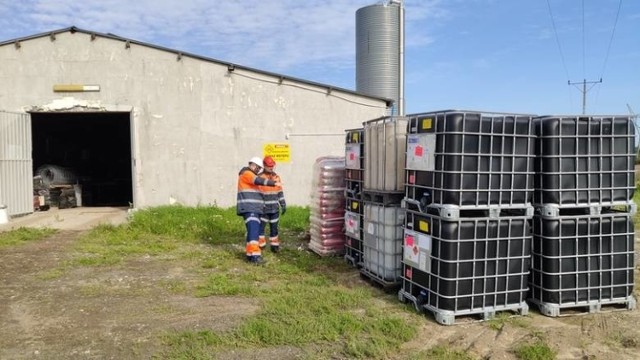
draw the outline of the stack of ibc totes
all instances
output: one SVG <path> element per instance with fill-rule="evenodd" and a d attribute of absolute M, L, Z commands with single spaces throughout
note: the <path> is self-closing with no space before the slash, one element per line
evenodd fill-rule
<path fill-rule="evenodd" d="M 403 168 L 405 160 L 406 134 L 408 120 L 404 117 L 388 116 L 364 122 L 365 139 L 364 144 L 364 182 L 363 201 L 364 205 L 363 222 L 363 263 L 360 272 L 371 280 L 385 287 L 398 285 L 400 281 L 402 250 L 404 214 L 401 204 L 404 195 Z"/>
<path fill-rule="evenodd" d="M 363 166 L 364 162 L 364 128 L 346 130 L 345 157 L 345 196 L 346 200 L 345 207 L 345 259 L 348 264 L 359 268 L 362 266 L 363 254 L 363 242 L 362 219 L 364 210 L 364 206 L 362 202 L 362 197 L 364 174 Z"/>
<path fill-rule="evenodd" d="M 344 232 L 343 227 L 344 223 L 345 185 L 344 179 L 345 167 L 345 159 L 341 157 L 332 157 L 328 156 L 316 159 L 313 169 L 310 215 L 310 237 L 309 248 L 319 255 L 324 256 L 344 254 Z"/>
<path fill-rule="evenodd" d="M 534 140 L 531 115 L 489 114 L 480 112 L 448 110 L 410 116 L 407 150 L 405 195 L 406 219 L 405 224 L 402 287 L 398 295 L 401 301 L 411 300 L 419 311 L 428 310 L 434 314 L 437 322 L 447 325 L 453 324 L 457 316 L 479 314 L 486 319 L 494 316 L 495 312 L 509 310 L 525 314 L 529 311 L 526 299 L 530 266 L 532 204 Z"/>
<path fill-rule="evenodd" d="M 633 203 L 634 183 L 634 126 L 630 117 L 600 116 L 551 116 L 538 118 L 534 121 L 536 134 L 536 168 L 534 202 L 536 210 L 534 217 L 530 301 L 538 306 L 541 312 L 548 316 L 560 316 L 563 309 L 593 312 L 601 310 L 602 305 L 617 305 L 635 308 L 635 300 L 632 295 L 634 283 L 634 229 L 632 215 L 636 210 Z"/>

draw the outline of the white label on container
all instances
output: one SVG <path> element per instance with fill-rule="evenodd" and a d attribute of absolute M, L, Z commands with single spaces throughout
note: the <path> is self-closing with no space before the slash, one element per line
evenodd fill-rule
<path fill-rule="evenodd" d="M 430 267 L 431 263 L 429 254 L 421 251 L 420 255 L 419 264 L 418 268 L 423 271 L 428 273 L 429 271 L 430 273 Z"/>
<path fill-rule="evenodd" d="M 359 217 L 357 214 L 350 212 L 346 211 L 348 212 L 345 212 L 345 232 L 346 232 L 351 235 L 359 238 L 359 232 L 360 224 Z"/>
<path fill-rule="evenodd" d="M 404 241 L 404 258 L 405 262 L 413 263 L 411 264 L 417 267 L 419 260 L 419 243 L 416 237 L 417 233 L 409 230 L 405 230 Z"/>
<path fill-rule="evenodd" d="M 404 255 L 403 257 L 405 262 L 423 271 L 428 272 L 430 271 L 431 261 L 431 246 L 432 240 L 431 236 L 415 231 L 405 229 L 404 236 Z"/>
<path fill-rule="evenodd" d="M 375 233 L 375 228 L 373 223 L 368 223 L 367 228 L 367 232 L 370 234 L 374 235 Z"/>
<path fill-rule="evenodd" d="M 435 156 L 436 134 L 408 134 L 407 139 L 406 168 L 410 170 L 429 171 L 435 170 Z"/>
<path fill-rule="evenodd" d="M 431 245 L 432 239 L 430 235 L 422 234 L 418 233 L 419 245 L 420 248 L 430 253 L 431 249 Z"/>
<path fill-rule="evenodd" d="M 345 147 L 346 151 L 345 156 L 346 156 L 345 161 L 345 167 L 348 169 L 360 169 L 362 168 L 360 159 L 361 155 L 360 150 L 360 144 L 346 144 Z"/>

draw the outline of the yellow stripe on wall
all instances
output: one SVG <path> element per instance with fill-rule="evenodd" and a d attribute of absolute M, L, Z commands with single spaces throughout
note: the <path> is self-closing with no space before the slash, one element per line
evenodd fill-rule
<path fill-rule="evenodd" d="M 53 86 L 53 92 L 87 92 L 100 91 L 100 85 L 92 85 L 70 84 L 59 84 Z"/>

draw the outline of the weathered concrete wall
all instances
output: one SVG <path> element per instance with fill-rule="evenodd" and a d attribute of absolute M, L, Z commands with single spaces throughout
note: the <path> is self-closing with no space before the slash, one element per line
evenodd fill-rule
<path fill-rule="evenodd" d="M 253 156 L 261 156 L 264 143 L 287 142 L 291 149 L 291 162 L 277 165 L 276 170 L 282 176 L 288 203 L 300 205 L 308 205 L 313 163 L 317 157 L 325 155 L 344 155 L 344 129 L 362 127 L 362 122 L 385 115 L 386 105 L 382 100 L 301 82 L 279 78 L 271 75 L 237 68 L 230 73 L 225 64 L 207 61 L 137 44 L 126 46 L 124 41 L 100 37 L 92 39 L 90 34 L 65 32 L 56 35 L 54 40 L 48 37 L 35 38 L 21 42 L 19 47 L 9 44 L 0 47 L 0 109 L 12 111 L 61 110 L 77 107 L 114 111 L 131 111 L 133 128 L 134 182 L 134 201 L 137 207 L 161 205 L 174 201 L 189 205 L 214 204 L 225 207 L 235 205 L 237 171 Z M 53 93 L 53 84 L 94 84 L 100 86 L 100 92 L 72 93 Z"/>

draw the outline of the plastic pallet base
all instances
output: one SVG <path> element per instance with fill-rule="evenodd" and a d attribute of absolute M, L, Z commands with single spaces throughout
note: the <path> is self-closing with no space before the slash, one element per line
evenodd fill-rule
<path fill-rule="evenodd" d="M 424 304 L 419 304 L 417 298 L 401 289 L 398 291 L 398 297 L 401 302 L 405 303 L 408 301 L 412 302 L 417 311 L 421 313 L 424 311 L 433 314 L 436 322 L 442 325 L 455 325 L 458 318 L 472 316 L 479 316 L 483 317 L 474 321 L 475 322 L 486 321 L 493 319 L 497 313 L 506 312 L 517 312 L 519 315 L 524 316 L 528 314 L 529 308 L 527 302 L 497 307 L 481 309 L 473 309 L 455 312 L 453 311 L 443 310 Z"/>
<path fill-rule="evenodd" d="M 534 207 L 529 205 L 516 205 L 492 206 L 482 207 L 484 206 L 473 207 L 469 206 L 465 207 L 454 205 L 433 205 L 428 207 L 428 209 L 422 209 L 419 205 L 418 210 L 423 213 L 427 213 L 430 210 L 437 214 L 441 218 L 449 220 L 456 220 L 467 219 L 471 217 L 481 217 L 495 219 L 509 217 L 533 217 L 534 213 Z M 406 204 L 410 202 L 410 199 L 405 199 Z"/>
<path fill-rule="evenodd" d="M 533 299 L 529 299 L 529 302 L 537 306 L 541 314 L 551 317 L 564 317 L 568 316 L 589 314 L 596 313 L 603 313 L 617 311 L 635 310 L 636 306 L 636 301 L 633 295 L 625 298 L 610 300 L 605 301 L 607 302 L 595 301 L 567 304 L 558 304 L 543 302 Z"/>
<path fill-rule="evenodd" d="M 394 291 L 401 286 L 401 280 L 400 278 L 395 281 L 391 281 L 380 278 L 379 276 L 370 271 L 365 268 L 361 268 L 360 271 L 361 278 L 373 284 L 382 288 L 386 292 L 390 292 Z"/>
<path fill-rule="evenodd" d="M 385 206 L 390 205 L 397 205 L 399 206 L 404 198 L 404 192 L 372 192 L 366 189 L 361 195 L 361 197 L 364 202 L 373 203 Z"/>
<path fill-rule="evenodd" d="M 570 210 L 583 212 L 583 215 L 595 216 L 605 214 L 605 208 L 616 208 L 631 215 L 635 215 L 637 212 L 637 205 L 631 201 L 632 202 L 621 202 L 606 204 L 600 203 L 596 205 L 592 204 L 558 205 L 560 204 L 536 204 L 536 212 L 543 217 L 548 218 L 555 218 L 565 215 L 561 212 Z"/>

